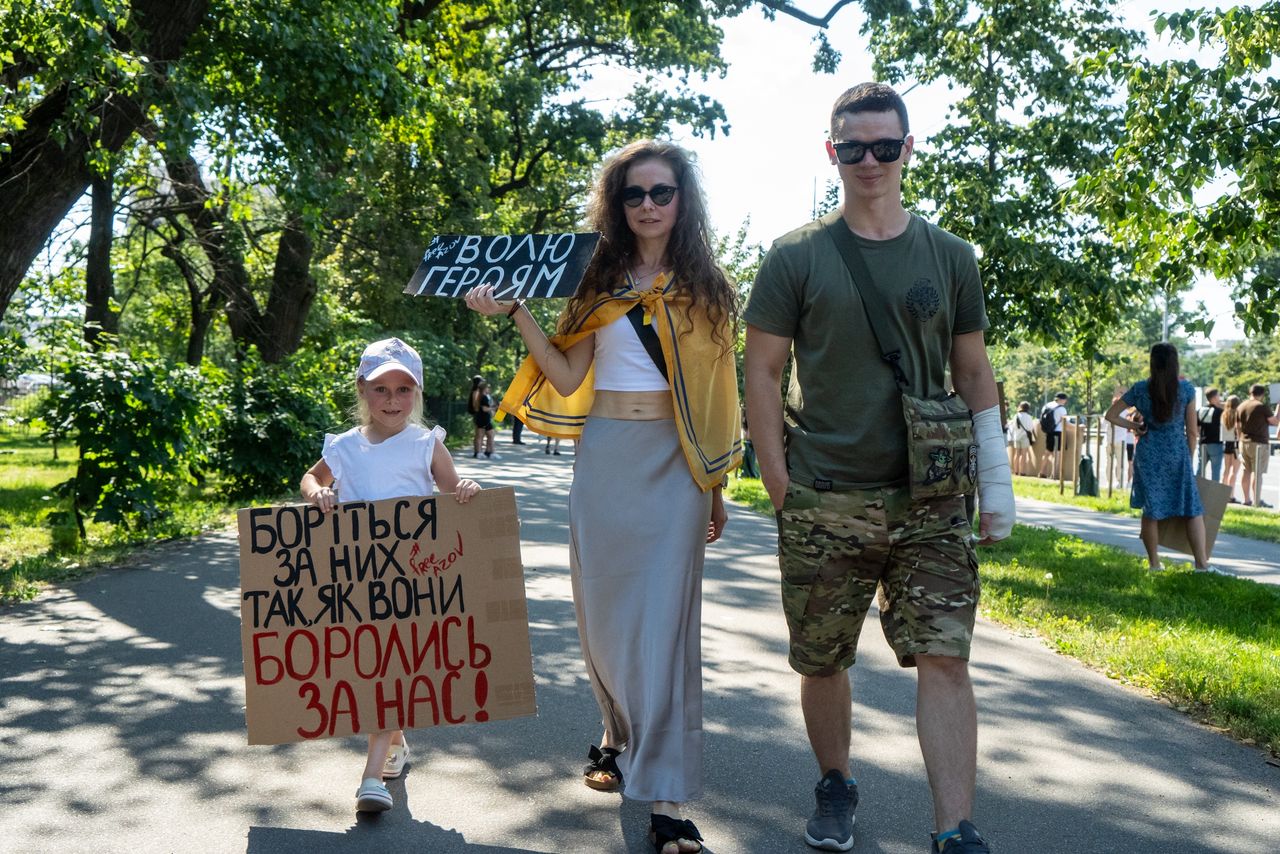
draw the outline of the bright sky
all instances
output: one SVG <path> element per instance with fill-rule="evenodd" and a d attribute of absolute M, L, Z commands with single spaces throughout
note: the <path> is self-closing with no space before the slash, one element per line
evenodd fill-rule
<path fill-rule="evenodd" d="M 730 67 L 726 77 L 699 84 L 698 89 L 724 104 L 731 128 L 730 136 L 712 140 L 687 137 L 678 141 L 697 152 L 704 177 L 714 227 L 720 234 L 734 234 L 749 217 L 749 239 L 766 246 L 776 237 L 810 220 L 816 191 L 819 197 L 836 174 L 825 154 L 826 125 L 831 103 L 845 88 L 871 78 L 870 61 L 859 33 L 861 10 L 852 6 L 843 9 L 833 21 L 827 37 L 844 58 L 835 76 L 811 72 L 814 28 L 784 15 L 769 23 L 757 10 L 724 22 L 725 40 L 722 55 Z M 926 147 L 929 134 L 943 126 L 951 92 L 943 85 L 916 89 L 904 95 L 918 147 Z M 1215 281 L 1200 282 L 1184 300 L 1190 306 L 1203 299 L 1216 321 L 1214 340 L 1244 337 L 1234 320 L 1228 289 Z M 1130 26 L 1151 34 L 1152 7 L 1165 12 L 1186 9 L 1190 3 L 1159 0 L 1129 0 L 1122 8 Z M 806 0 L 800 4 L 810 13 L 825 14 L 829 0 Z M 601 74 L 597 84 L 620 84 L 619 79 Z M 1162 51 L 1157 43 L 1148 55 L 1159 56 Z"/>

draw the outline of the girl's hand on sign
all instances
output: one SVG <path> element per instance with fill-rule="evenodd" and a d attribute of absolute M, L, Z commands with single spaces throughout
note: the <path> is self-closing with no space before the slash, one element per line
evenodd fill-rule
<path fill-rule="evenodd" d="M 303 497 L 308 501 L 308 502 L 319 509 L 324 513 L 329 513 L 336 507 L 337 501 L 336 494 L 332 488 L 328 486 L 322 486 Z"/>
<path fill-rule="evenodd" d="M 499 301 L 494 298 L 495 285 L 481 285 L 470 289 L 464 298 L 466 305 L 471 309 L 487 316 L 493 316 L 501 314 L 508 314 L 514 301 Z"/>
<path fill-rule="evenodd" d="M 467 503 L 469 499 L 481 490 L 480 485 L 471 479 L 460 479 L 454 491 L 456 500 L 461 504 Z"/>
<path fill-rule="evenodd" d="M 301 481 L 300 490 L 303 499 L 319 509 L 326 514 L 334 510 L 338 501 L 336 493 L 332 488 L 335 478 L 326 461 L 322 458 L 313 465 L 304 475 Z"/>

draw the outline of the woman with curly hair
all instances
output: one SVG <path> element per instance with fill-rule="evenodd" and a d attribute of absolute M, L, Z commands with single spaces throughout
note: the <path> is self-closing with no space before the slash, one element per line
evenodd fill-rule
<path fill-rule="evenodd" d="M 651 802 L 650 837 L 658 854 L 701 851 L 700 833 L 680 808 L 702 792 L 701 582 L 705 545 L 718 539 L 727 520 L 720 488 L 726 474 L 740 462 L 739 408 L 733 350 L 737 313 L 734 289 L 713 258 L 703 196 L 689 154 L 673 144 L 644 140 L 625 146 L 604 164 L 588 204 L 589 222 L 602 235 L 581 283 L 558 322 L 558 334 L 548 339 L 521 301 L 506 305 L 494 301 L 492 286 L 475 287 L 465 298 L 469 307 L 486 315 L 506 314 L 513 320 L 530 353 L 499 407 L 543 435 L 579 439 L 570 499 L 571 576 L 582 651 L 605 728 L 600 747 L 591 746 L 583 781 L 594 790 L 624 790 L 627 797 Z"/>

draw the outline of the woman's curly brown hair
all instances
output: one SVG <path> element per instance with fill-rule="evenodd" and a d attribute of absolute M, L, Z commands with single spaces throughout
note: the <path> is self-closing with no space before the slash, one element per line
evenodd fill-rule
<path fill-rule="evenodd" d="M 693 303 L 707 311 L 717 341 L 728 347 L 733 345 L 738 319 L 735 290 L 713 257 L 704 196 L 690 153 L 672 143 L 642 139 L 626 146 L 606 160 L 587 204 L 588 224 L 602 235 L 579 287 L 568 304 L 559 326 L 562 333 L 576 327 L 585 311 L 599 295 L 621 287 L 629 268 L 635 264 L 635 237 L 627 223 L 622 198 L 628 170 L 638 162 L 660 158 L 672 168 L 678 188 L 678 214 L 667 246 L 666 257 L 673 271 L 676 289 L 690 294 Z"/>

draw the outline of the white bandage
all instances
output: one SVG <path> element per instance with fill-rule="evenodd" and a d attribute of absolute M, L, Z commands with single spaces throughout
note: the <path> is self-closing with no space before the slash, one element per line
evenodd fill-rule
<path fill-rule="evenodd" d="M 1011 478 L 1011 472 L 1006 450 L 1006 445 L 997 405 L 974 414 L 973 419 L 975 438 L 978 445 L 978 510 L 981 515 L 991 515 L 986 533 L 989 538 L 996 540 L 1009 537 L 1015 518 L 1015 506 Z"/>

